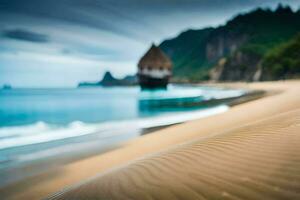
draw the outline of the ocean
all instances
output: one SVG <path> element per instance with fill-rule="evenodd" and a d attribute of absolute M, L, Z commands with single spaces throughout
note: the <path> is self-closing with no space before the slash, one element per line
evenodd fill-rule
<path fill-rule="evenodd" d="M 55 159 L 59 156 L 65 156 L 86 151 L 90 149 L 105 149 L 141 135 L 144 129 L 179 123 L 224 112 L 230 108 L 224 103 L 213 105 L 202 105 L 198 103 L 215 99 L 221 99 L 242 96 L 246 91 L 214 88 L 210 87 L 170 85 L 167 90 L 141 91 L 139 87 L 114 87 L 106 88 L 100 87 L 65 89 L 20 89 L 0 90 L 0 170 L 28 164 L 40 160 Z"/>

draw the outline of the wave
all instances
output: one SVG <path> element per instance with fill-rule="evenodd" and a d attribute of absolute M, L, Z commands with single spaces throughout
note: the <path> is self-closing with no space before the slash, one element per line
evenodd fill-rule
<path fill-rule="evenodd" d="M 166 91 L 162 90 L 152 91 L 143 91 L 139 96 L 139 100 L 161 100 L 168 99 L 193 98 L 200 97 L 204 99 L 204 100 L 215 99 L 222 99 L 232 97 L 238 97 L 244 95 L 246 92 L 246 90 L 240 89 L 227 89 L 225 90 L 221 88 L 201 87 L 202 88 L 198 87 L 178 86 L 170 85 L 169 88 L 170 90 Z"/>
<path fill-rule="evenodd" d="M 6 127 L 0 128 L 0 139 L 8 137 L 11 137 L 25 135 L 38 133 L 43 132 L 49 129 L 49 126 L 45 123 L 40 121 L 36 123 L 22 126 Z"/>
<path fill-rule="evenodd" d="M 158 117 L 143 118 L 131 120 L 117 121 L 113 121 L 94 124 L 85 123 L 80 121 L 75 121 L 71 123 L 66 126 L 56 126 L 42 122 L 38 122 L 34 124 L 24 126 L 6 127 L 0 128 L 0 150 L 11 148 L 43 143 L 66 139 L 69 138 L 77 137 L 95 133 L 101 133 L 103 137 L 111 136 L 115 130 L 137 130 L 173 124 L 180 123 L 186 121 L 193 120 L 213 115 L 227 111 L 229 107 L 225 105 L 221 105 L 211 108 L 205 109 L 198 111 L 183 112 L 179 114 L 167 115 L 158 116 Z"/>

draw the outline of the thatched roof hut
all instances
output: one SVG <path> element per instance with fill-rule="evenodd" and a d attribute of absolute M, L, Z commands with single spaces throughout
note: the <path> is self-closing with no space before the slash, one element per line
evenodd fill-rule
<path fill-rule="evenodd" d="M 140 70 L 146 68 L 149 70 L 154 69 L 160 69 L 158 70 L 166 69 L 171 70 L 172 66 L 172 63 L 168 56 L 158 47 L 156 45 L 152 44 L 151 48 L 148 51 L 140 60 L 138 64 L 138 67 Z"/>
<path fill-rule="evenodd" d="M 153 44 L 146 54 L 141 58 L 138 64 L 138 73 L 139 83 L 142 89 L 162 88 L 166 88 L 170 78 L 172 74 L 172 63 L 171 61 L 165 53 L 158 47 Z"/>

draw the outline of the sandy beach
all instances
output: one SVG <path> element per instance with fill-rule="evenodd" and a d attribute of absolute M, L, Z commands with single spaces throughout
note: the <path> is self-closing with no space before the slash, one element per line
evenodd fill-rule
<path fill-rule="evenodd" d="M 265 90 L 269 96 L 234 106 L 227 112 L 202 119 L 172 126 L 135 139 L 114 150 L 78 161 L 0 189 L 1 196 L 5 199 L 41 199 L 51 196 L 52 199 L 223 199 L 300 199 L 300 81 L 286 81 L 282 82 L 244 83 L 212 84 L 216 86 L 242 88 L 253 90 Z"/>

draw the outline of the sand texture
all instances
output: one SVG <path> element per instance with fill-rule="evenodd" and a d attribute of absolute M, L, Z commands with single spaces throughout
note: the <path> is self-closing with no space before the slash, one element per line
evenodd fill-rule
<path fill-rule="evenodd" d="M 265 120 L 201 139 L 161 153 L 141 159 L 121 168 L 109 172 L 58 196 L 53 199 L 152 199 L 158 199 L 300 199 L 300 110 L 279 115 Z"/>

